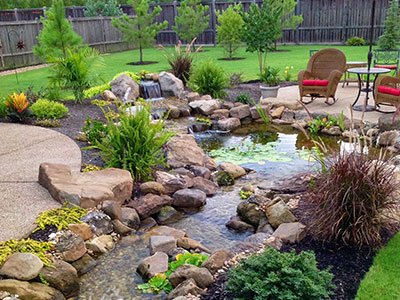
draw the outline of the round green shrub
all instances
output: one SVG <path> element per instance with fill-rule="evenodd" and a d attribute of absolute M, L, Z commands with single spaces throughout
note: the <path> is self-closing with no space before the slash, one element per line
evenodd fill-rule
<path fill-rule="evenodd" d="M 226 88 L 228 83 L 228 78 L 225 73 L 222 67 L 218 66 L 212 61 L 206 61 L 195 68 L 190 78 L 189 86 L 201 94 L 208 94 L 215 98 L 220 98 L 225 95 L 224 88 Z"/>
<path fill-rule="evenodd" d="M 8 107 L 7 107 L 5 99 L 0 99 L 0 118 L 3 118 L 7 116 L 8 112 Z"/>
<path fill-rule="evenodd" d="M 59 119 L 65 117 L 68 113 L 69 111 L 67 107 L 63 104 L 58 102 L 52 101 L 45 99 L 39 99 L 33 104 L 32 104 L 30 108 L 34 117 L 38 119 Z"/>
<path fill-rule="evenodd" d="M 310 300 L 319 300 L 328 298 L 331 292 L 334 287 L 332 283 L 333 275 L 325 270 L 321 271 L 317 269 L 317 264 L 314 253 L 308 251 L 297 254 L 293 251 L 292 252 L 282 253 L 272 248 L 268 248 L 262 253 L 258 255 L 254 255 L 243 261 L 228 273 L 227 290 L 233 294 L 235 300 L 301 300 L 305 299 Z"/>
<path fill-rule="evenodd" d="M 360 37 L 353 37 L 349 38 L 346 42 L 346 44 L 349 46 L 361 46 L 365 45 L 366 42 L 364 38 Z"/>

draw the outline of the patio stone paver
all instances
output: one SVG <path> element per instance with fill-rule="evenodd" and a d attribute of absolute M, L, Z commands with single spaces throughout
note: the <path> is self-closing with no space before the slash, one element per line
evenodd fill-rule
<path fill-rule="evenodd" d="M 354 101 L 356 97 L 358 92 L 358 88 L 356 83 L 350 83 L 348 86 L 342 87 L 340 82 L 336 95 L 338 101 L 332 105 L 328 105 L 324 103 L 326 101 L 322 98 L 316 99 L 311 103 L 305 106 L 311 113 L 316 112 L 324 112 L 330 114 L 340 113 L 343 111 L 344 115 L 350 118 L 350 106 Z M 288 86 L 290 87 L 280 88 L 277 100 L 282 99 L 291 101 L 295 101 L 299 99 L 299 95 L 298 86 Z M 364 121 L 377 122 L 380 116 L 384 115 L 383 113 L 375 111 L 371 112 L 365 112 L 364 117 Z M 362 112 L 354 111 L 353 109 L 353 115 L 354 119 L 362 119 Z M 359 100 L 357 104 L 363 104 L 365 97 L 365 93 L 362 93 Z M 374 104 L 371 93 L 369 102 L 370 106 Z M 394 108 L 388 107 L 382 107 L 385 109 L 391 110 Z M 271 97 L 267 100 L 272 102 L 274 101 Z M 303 98 L 308 101 L 309 98 Z"/>
<path fill-rule="evenodd" d="M 77 144 L 72 140 L 66 136 L 53 130 L 43 128 L 35 126 L 29 126 L 16 124 L 0 123 L 0 241 L 7 240 L 13 238 L 20 238 L 26 236 L 33 228 L 33 224 L 35 219 L 39 213 L 45 210 L 57 207 L 61 204 L 52 199 L 46 189 L 39 185 L 37 181 L 39 169 L 39 165 L 44 162 L 61 163 L 69 165 L 74 172 L 79 172 L 81 164 L 81 151 Z"/>

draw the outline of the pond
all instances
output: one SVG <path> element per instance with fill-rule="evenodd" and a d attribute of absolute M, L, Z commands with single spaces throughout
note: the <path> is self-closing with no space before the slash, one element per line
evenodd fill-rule
<path fill-rule="evenodd" d="M 217 194 L 207 200 L 207 204 L 198 212 L 186 215 L 171 226 L 176 228 L 185 230 L 190 237 L 200 242 L 210 249 L 226 248 L 247 237 L 250 233 L 237 233 L 228 229 L 225 224 L 236 212 L 236 208 L 240 201 L 239 190 L 245 184 L 255 184 L 260 182 L 273 184 L 285 177 L 317 168 L 317 164 L 312 158 L 313 144 L 303 135 L 289 127 L 267 127 L 261 125 L 243 127 L 231 134 L 215 131 L 194 134 L 198 144 L 218 162 L 230 161 L 251 169 L 255 171 L 238 181 L 234 186 L 222 188 Z M 143 282 L 135 270 L 141 259 L 149 255 L 147 247 L 149 238 L 145 235 L 135 239 L 128 237 L 117 245 L 116 249 L 100 258 L 98 266 L 92 271 L 81 277 L 81 294 L 79 299 L 157 299 L 156 296 L 142 294 L 135 289 L 136 284 Z M 339 140 L 332 138 L 325 138 L 324 143 L 334 150 L 339 149 Z"/>

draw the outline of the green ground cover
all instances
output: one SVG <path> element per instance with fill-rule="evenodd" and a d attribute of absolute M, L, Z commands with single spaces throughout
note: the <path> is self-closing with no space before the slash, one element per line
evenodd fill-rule
<path fill-rule="evenodd" d="M 339 46 L 309 45 L 291 45 L 289 46 L 278 46 L 279 52 L 268 53 L 267 64 L 273 67 L 277 67 L 282 71 L 287 66 L 293 66 L 292 75 L 292 80 L 297 80 L 297 73 L 306 67 L 309 57 L 309 49 L 321 49 L 330 47 L 334 47 L 343 51 L 349 61 L 366 61 L 368 46 L 363 46 L 359 47 Z M 163 52 L 157 49 L 146 49 L 144 55 L 145 61 L 158 61 L 159 63 L 150 65 L 140 66 L 127 65 L 127 63 L 138 60 L 138 50 L 127 51 L 103 55 L 104 59 L 104 66 L 100 67 L 97 71 L 102 81 L 107 82 L 116 74 L 123 71 L 134 71 L 147 70 L 153 72 L 163 71 L 168 69 L 168 65 Z M 258 69 L 257 57 L 255 53 L 250 53 L 246 52 L 244 47 L 238 50 L 237 56 L 246 58 L 242 60 L 228 61 L 218 59 L 224 57 L 223 49 L 219 47 L 206 47 L 204 52 L 195 53 L 195 63 L 210 59 L 216 61 L 219 65 L 223 67 L 227 74 L 238 73 L 242 73 L 245 80 L 257 79 Z M 29 86 L 33 86 L 35 90 L 45 87 L 49 73 L 47 67 L 18 74 L 18 83 L 15 75 L 9 75 L 0 77 L 0 96 L 5 96 L 15 91 L 25 91 Z M 172 51 L 173 47 L 166 50 Z"/>
<path fill-rule="evenodd" d="M 356 300 L 389 300 L 400 299 L 400 233 L 397 233 L 389 242 L 387 246 L 385 247 L 375 256 L 373 264 L 360 285 L 356 298 Z"/>

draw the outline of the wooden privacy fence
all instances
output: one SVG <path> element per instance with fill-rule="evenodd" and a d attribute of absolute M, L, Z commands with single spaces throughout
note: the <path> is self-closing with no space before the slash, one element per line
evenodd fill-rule
<path fill-rule="evenodd" d="M 303 15 L 304 22 L 295 30 L 284 30 L 280 43 L 315 44 L 336 44 L 345 42 L 349 37 L 358 36 L 368 38 L 369 34 L 372 0 L 297 0 L 298 4 L 294 13 Z M 46 9 L 40 9 L 26 10 L 14 10 L 0 11 L 0 68 L 8 68 L 36 64 L 40 62 L 31 51 L 36 43 L 36 38 L 42 27 L 40 19 Z M 132 45 L 123 42 L 121 34 L 111 24 L 111 17 L 100 17 L 84 18 L 84 7 L 67 7 L 66 12 L 76 32 L 82 36 L 85 42 L 103 52 L 112 52 L 132 49 Z M 160 22 L 168 20 L 168 27 L 160 32 L 157 36 L 157 44 L 169 45 L 176 44 L 179 38 L 172 28 L 179 4 L 176 2 L 160 4 L 162 11 L 156 20 Z M 201 44 L 216 44 L 216 11 L 224 10 L 235 2 L 219 2 L 215 1 L 203 3 L 209 7 L 209 28 L 198 37 L 197 42 Z M 377 0 L 374 36 L 374 40 L 382 34 L 384 21 L 389 0 Z M 261 0 L 245 0 L 240 2 L 246 11 L 252 3 L 261 3 Z M 123 6 L 123 11 L 132 16 L 132 8 L 128 6 Z"/>

